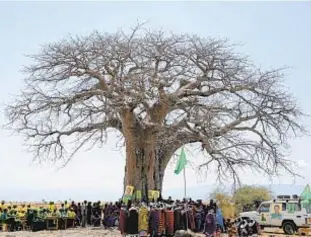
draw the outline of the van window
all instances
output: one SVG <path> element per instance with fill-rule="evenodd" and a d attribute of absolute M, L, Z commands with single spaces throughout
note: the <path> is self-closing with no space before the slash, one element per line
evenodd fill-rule
<path fill-rule="evenodd" d="M 266 212 L 270 212 L 270 203 L 265 203 L 261 204 L 261 205 L 258 210 L 258 212 L 262 213 L 263 212 L 268 213 Z"/>
<path fill-rule="evenodd" d="M 293 213 L 299 211 L 301 211 L 301 205 L 300 205 L 297 203 L 286 203 L 286 211 L 289 213 Z"/>
<path fill-rule="evenodd" d="M 287 210 L 287 206 L 286 203 L 282 203 L 282 211 L 283 211 Z"/>

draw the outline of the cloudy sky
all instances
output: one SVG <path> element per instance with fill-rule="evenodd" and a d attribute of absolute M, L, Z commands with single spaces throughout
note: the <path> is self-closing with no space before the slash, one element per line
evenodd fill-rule
<path fill-rule="evenodd" d="M 249 55 L 257 65 L 264 68 L 290 66 L 286 82 L 298 100 L 305 113 L 311 114 L 310 100 L 311 76 L 310 58 L 311 52 L 310 44 L 311 40 L 311 3 L 305 2 L 284 3 L 278 2 L 242 2 L 234 3 L 216 2 L 212 3 L 208 2 L 140 2 L 106 3 L 94 2 L 90 3 L 76 2 L 36 2 L 31 3 L 17 2 L 0 2 L 0 76 L 2 83 L 0 89 L 0 111 L 2 112 L 5 104 L 12 100 L 12 95 L 18 93 L 23 87 L 21 82 L 22 76 L 19 71 L 22 65 L 26 65 L 31 62 L 23 55 L 37 52 L 40 45 L 60 39 L 68 34 L 88 34 L 94 30 L 113 32 L 119 27 L 128 28 L 135 25 L 137 21 L 149 21 L 149 28 L 162 28 L 179 32 L 193 33 L 203 36 L 228 37 L 234 42 L 240 42 L 245 44 L 240 51 Z M 35 200 L 54 198 L 60 198 L 62 192 L 75 197 L 88 198 L 88 193 L 107 195 L 111 198 L 118 198 L 121 194 L 124 171 L 124 150 L 116 148 L 117 137 L 112 137 L 104 148 L 96 148 L 91 151 L 79 153 L 66 168 L 58 170 L 50 164 L 40 164 L 32 163 L 32 155 L 26 152 L 22 145 L 23 138 L 16 136 L 12 136 L 7 132 L 0 129 L 0 174 L 1 178 L 0 190 L 9 190 L 5 192 L 0 191 L 0 198 L 20 200 L 26 199 L 24 195 L 29 190 L 27 198 Z M 304 184 L 310 181 L 311 175 L 307 170 L 311 160 L 308 149 L 311 143 L 311 137 L 292 141 L 292 152 L 290 158 L 298 162 L 300 168 L 299 172 L 305 179 L 297 178 L 295 184 Z M 293 183 L 293 179 L 285 174 L 273 180 L 249 172 L 242 177 L 243 182 L 248 184 Z M 205 177 L 199 175 L 192 167 L 187 167 L 187 185 L 193 188 L 215 183 L 215 178 L 212 172 Z M 174 165 L 172 161 L 166 172 L 164 184 L 164 195 L 169 194 L 171 189 L 182 189 L 183 183 L 182 177 L 173 174 Z M 201 157 L 188 151 L 188 156 L 194 166 Z M 5 119 L 1 112 L 0 125 L 5 124 Z M 87 176 L 81 176 L 83 170 L 91 170 Z M 306 119 L 305 123 L 309 127 L 311 123 L 311 119 Z"/>

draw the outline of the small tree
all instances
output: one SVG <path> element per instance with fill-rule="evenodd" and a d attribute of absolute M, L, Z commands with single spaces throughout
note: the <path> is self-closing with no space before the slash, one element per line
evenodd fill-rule
<path fill-rule="evenodd" d="M 305 132 L 299 122 L 302 114 L 293 98 L 282 85 L 283 74 L 281 68 L 264 71 L 254 66 L 248 58 L 235 52 L 233 46 L 223 39 L 203 38 L 194 35 L 166 34 L 161 31 L 148 31 L 139 26 L 129 34 L 119 31 L 113 34 L 95 32 L 85 37 L 68 37 L 58 42 L 44 45 L 38 53 L 30 56 L 34 62 L 24 68 L 26 86 L 12 104 L 8 106 L 6 116 L 9 121 L 9 128 L 23 134 L 30 149 L 38 159 L 61 160 L 66 164 L 82 147 L 91 147 L 105 142 L 111 128 L 123 135 L 126 152 L 125 184 L 134 186 L 142 191 L 142 195 L 146 197 L 148 189 L 161 189 L 165 169 L 170 159 L 177 149 L 186 144 L 199 144 L 207 158 L 205 163 L 199 166 L 209 168 L 212 163 L 216 165 L 219 178 L 231 178 L 238 181 L 238 168 L 250 168 L 271 175 L 283 168 L 292 174 L 290 162 L 284 158 L 288 138 Z"/>
<path fill-rule="evenodd" d="M 218 188 L 220 187 L 216 188 L 210 193 L 209 197 L 214 200 L 220 203 L 229 202 L 232 200 L 232 196 L 230 194 L 226 189 L 222 188 Z"/>
<path fill-rule="evenodd" d="M 264 201 L 271 200 L 272 198 L 271 191 L 268 189 L 264 187 L 256 186 L 246 186 L 248 185 L 238 188 L 233 196 L 233 199 L 235 203 L 236 208 L 236 212 L 239 213 L 243 211 L 248 211 L 257 209 L 256 208 L 256 203 Z"/>

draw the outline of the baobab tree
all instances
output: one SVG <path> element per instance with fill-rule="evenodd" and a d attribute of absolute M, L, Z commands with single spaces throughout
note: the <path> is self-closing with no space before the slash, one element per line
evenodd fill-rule
<path fill-rule="evenodd" d="M 223 39 L 203 38 L 194 35 L 167 33 L 160 31 L 149 31 L 139 25 L 128 34 L 121 30 L 112 34 L 95 32 L 85 37 L 68 37 L 56 42 L 43 46 L 39 52 L 28 57 L 34 62 L 23 69 L 26 86 L 12 104 L 8 106 L 6 115 L 9 121 L 9 128 L 26 136 L 26 143 L 37 159 L 62 160 L 66 163 L 81 148 L 105 142 L 111 128 L 123 135 L 126 152 L 125 184 L 134 186 L 145 195 L 148 189 L 162 189 L 164 170 L 173 154 L 182 146 L 188 144 L 200 144 L 207 161 L 199 166 L 209 168 L 213 163 L 219 178 L 230 177 L 238 180 L 238 168 L 250 168 L 272 175 L 282 168 L 292 173 L 290 161 L 286 159 L 289 138 L 306 133 L 299 121 L 302 114 L 293 98 L 282 84 L 283 69 L 262 70 L 253 65 L 249 58 L 234 51 L 235 46 Z"/>

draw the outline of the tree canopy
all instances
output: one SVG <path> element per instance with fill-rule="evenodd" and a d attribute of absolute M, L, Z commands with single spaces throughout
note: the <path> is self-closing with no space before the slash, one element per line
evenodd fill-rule
<path fill-rule="evenodd" d="M 26 144 L 38 159 L 62 160 L 66 163 L 81 148 L 105 143 L 110 127 L 118 130 L 124 137 L 127 150 L 152 144 L 165 155 L 165 164 L 177 149 L 186 144 L 200 144 L 206 156 L 206 162 L 199 167 L 209 167 L 213 162 L 217 168 L 218 177 L 232 177 L 237 181 L 239 168 L 251 168 L 272 175 L 282 168 L 292 173 L 290 161 L 286 159 L 289 138 L 306 133 L 300 122 L 302 113 L 292 95 L 285 89 L 283 81 L 283 69 L 264 70 L 255 66 L 249 58 L 236 52 L 235 47 L 227 39 L 203 38 L 196 35 L 168 33 L 156 30 L 148 31 L 140 25 L 127 34 L 121 30 L 115 33 L 101 33 L 96 31 L 87 36 L 69 36 L 59 41 L 42 46 L 41 50 L 35 54 L 28 56 L 33 62 L 23 69 L 26 85 L 21 92 L 7 108 L 6 113 L 10 129 L 22 134 L 26 139 Z M 136 156 L 137 152 L 130 155 Z"/>
<path fill-rule="evenodd" d="M 236 190 L 236 191 L 233 196 L 233 200 L 235 204 L 237 213 L 244 211 L 247 211 L 254 210 L 258 207 L 256 207 L 256 203 L 260 204 L 263 201 L 271 200 L 272 199 L 272 195 L 271 191 L 267 188 L 258 186 L 251 186 L 245 185 Z"/>

